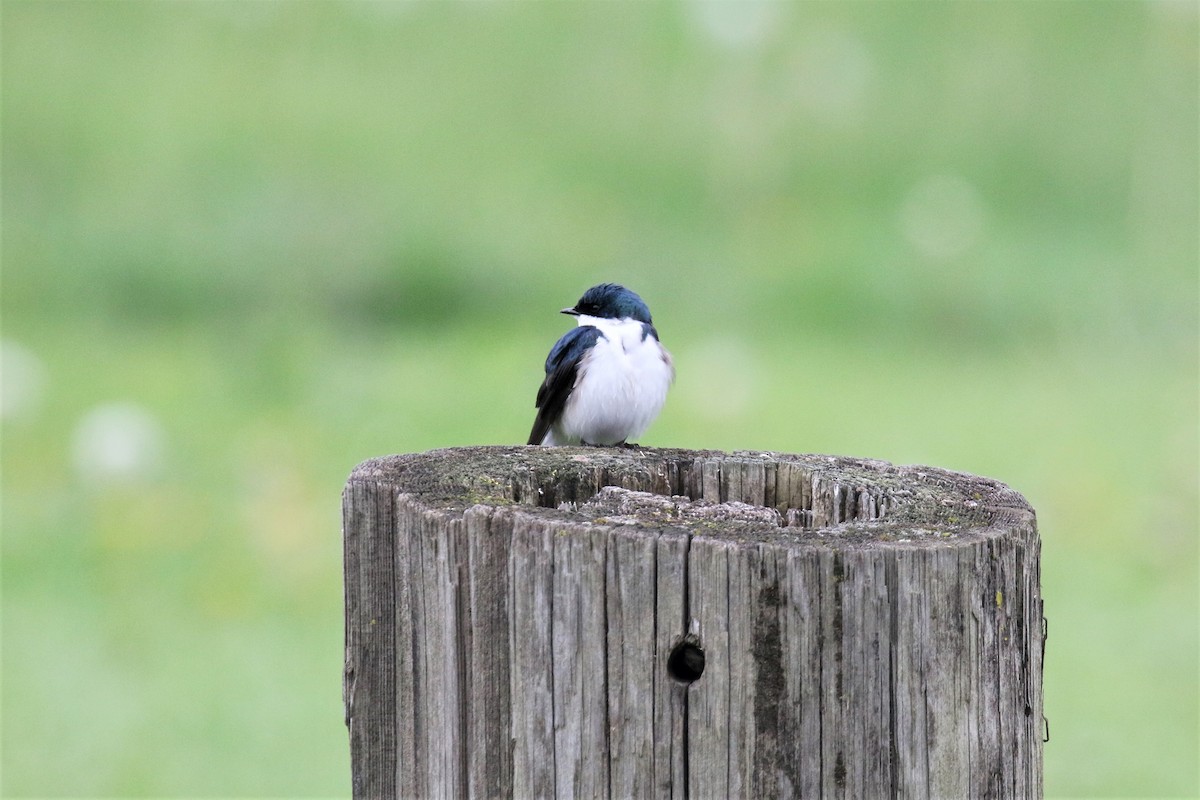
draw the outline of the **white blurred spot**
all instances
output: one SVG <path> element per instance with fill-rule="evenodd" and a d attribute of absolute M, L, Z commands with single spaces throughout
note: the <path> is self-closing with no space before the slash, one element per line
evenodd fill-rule
<path fill-rule="evenodd" d="M 41 400 L 45 379 L 45 369 L 42 360 L 25 347 L 10 340 L 2 340 L 0 344 L 0 419 L 11 420 L 35 412 Z"/>
<path fill-rule="evenodd" d="M 1195 17 L 1200 16 L 1200 5 L 1193 0 L 1160 0 L 1157 2 L 1149 4 L 1149 10 L 1153 13 L 1157 13 L 1160 18 L 1165 18 L 1169 21 L 1180 20 L 1184 22 L 1194 21 Z"/>
<path fill-rule="evenodd" d="M 165 448 L 165 435 L 160 423 L 150 412 L 132 403 L 115 403 L 94 408 L 86 414 L 76 427 L 73 439 L 73 458 L 75 469 L 84 480 L 99 482 L 136 482 L 150 479 L 161 469 Z"/>
<path fill-rule="evenodd" d="M 925 256 L 941 260 L 949 259 L 962 255 L 979 241 L 983 233 L 985 222 L 985 209 L 982 199 L 973 185 L 957 175 L 934 175 L 921 180 L 909 192 L 902 204 L 899 214 L 899 223 L 902 231 L 911 244 Z"/>
<path fill-rule="evenodd" d="M 725 0 L 693 0 L 686 5 L 703 32 L 720 45 L 731 48 L 749 48 L 761 44 L 778 20 L 780 4 L 770 2 L 729 2 Z"/>
<path fill-rule="evenodd" d="M 793 57 L 792 78 L 798 103 L 813 117 L 826 122 L 837 122 L 857 119 L 865 109 L 868 91 L 874 77 L 874 64 L 870 52 L 861 39 L 849 32 L 838 28 L 822 28 L 809 33 Z"/>

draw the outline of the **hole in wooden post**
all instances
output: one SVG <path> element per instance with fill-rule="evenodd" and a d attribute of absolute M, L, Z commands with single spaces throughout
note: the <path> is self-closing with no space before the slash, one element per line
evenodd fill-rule
<path fill-rule="evenodd" d="M 705 666 L 705 654 L 698 644 L 689 640 L 685 640 L 674 647 L 668 658 L 667 669 L 672 678 L 681 682 L 690 684 L 702 676 Z"/>

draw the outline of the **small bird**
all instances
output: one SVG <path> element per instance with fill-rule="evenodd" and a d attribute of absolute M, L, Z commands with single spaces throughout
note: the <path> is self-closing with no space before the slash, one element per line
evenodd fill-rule
<path fill-rule="evenodd" d="M 675 373 L 671 356 L 660 343 L 647 305 L 636 293 L 620 285 L 606 283 L 589 288 L 575 305 L 560 312 L 577 317 L 578 326 L 560 338 L 550 351 L 545 364 L 546 376 L 536 397 L 537 414 L 528 443 L 538 445 L 622 445 L 632 437 L 640 436 L 658 416 Z"/>

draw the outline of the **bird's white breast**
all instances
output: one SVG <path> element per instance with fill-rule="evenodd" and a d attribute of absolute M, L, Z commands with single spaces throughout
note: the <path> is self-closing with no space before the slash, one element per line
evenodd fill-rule
<path fill-rule="evenodd" d="M 615 320 L 581 316 L 578 324 L 595 326 L 604 334 L 581 360 L 575 385 L 553 434 L 560 443 L 584 441 L 590 444 L 611 445 L 641 435 L 660 412 L 674 375 L 671 357 L 654 336 L 645 334 L 643 324 L 635 320 Z"/>

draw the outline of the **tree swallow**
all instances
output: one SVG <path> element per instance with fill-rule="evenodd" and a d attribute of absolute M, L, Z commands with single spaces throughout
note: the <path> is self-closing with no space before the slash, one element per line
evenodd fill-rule
<path fill-rule="evenodd" d="M 574 444 L 597 445 L 620 445 L 644 432 L 660 412 L 675 372 L 671 356 L 660 343 L 647 306 L 637 294 L 616 284 L 601 284 L 588 289 L 575 306 L 561 311 L 578 318 L 578 326 L 560 338 L 551 350 L 545 363 L 546 376 L 535 399 L 538 411 L 528 443 L 549 446 Z"/>

